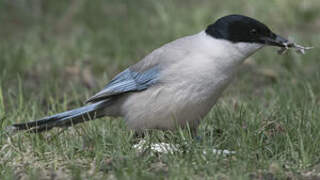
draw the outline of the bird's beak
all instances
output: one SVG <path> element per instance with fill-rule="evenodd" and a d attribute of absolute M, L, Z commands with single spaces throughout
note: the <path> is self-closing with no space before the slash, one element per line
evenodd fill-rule
<path fill-rule="evenodd" d="M 264 44 L 273 46 L 286 47 L 288 46 L 286 45 L 290 42 L 288 40 L 276 34 L 272 33 L 270 37 L 265 37 L 261 38 L 261 39 L 263 43 Z"/>

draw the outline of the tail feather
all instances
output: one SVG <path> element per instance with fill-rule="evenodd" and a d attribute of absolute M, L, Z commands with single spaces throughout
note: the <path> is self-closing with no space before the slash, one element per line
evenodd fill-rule
<path fill-rule="evenodd" d="M 35 133 L 49 130 L 55 127 L 66 127 L 77 124 L 83 122 L 98 118 L 103 116 L 103 112 L 102 109 L 109 105 L 110 101 L 106 100 L 104 101 L 103 101 L 91 104 L 75 109 L 64 112 L 47 117 L 40 119 L 40 120 L 24 123 L 13 124 L 12 126 L 7 127 L 7 130 L 13 132 L 22 130 L 26 130 L 29 132 L 33 132 Z"/>

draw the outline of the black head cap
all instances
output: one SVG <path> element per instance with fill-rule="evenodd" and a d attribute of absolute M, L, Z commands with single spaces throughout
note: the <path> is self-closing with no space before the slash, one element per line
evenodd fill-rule
<path fill-rule="evenodd" d="M 287 42 L 287 40 L 273 33 L 267 26 L 260 22 L 252 18 L 246 16 L 240 15 L 229 15 L 223 17 L 219 19 L 213 24 L 209 25 L 205 31 L 206 33 L 215 38 L 228 40 L 234 43 L 241 42 L 248 42 L 265 44 L 277 46 L 284 46 L 283 44 Z"/>

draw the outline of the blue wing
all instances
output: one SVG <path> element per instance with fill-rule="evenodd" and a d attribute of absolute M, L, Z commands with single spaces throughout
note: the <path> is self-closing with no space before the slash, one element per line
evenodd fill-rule
<path fill-rule="evenodd" d="M 87 100 L 86 102 L 96 102 L 117 95 L 129 92 L 137 91 L 141 91 L 146 89 L 157 82 L 159 74 L 159 66 L 155 66 L 143 72 L 136 72 L 129 68 L 120 73 L 105 86 L 103 90 L 102 90 L 92 97 Z"/>

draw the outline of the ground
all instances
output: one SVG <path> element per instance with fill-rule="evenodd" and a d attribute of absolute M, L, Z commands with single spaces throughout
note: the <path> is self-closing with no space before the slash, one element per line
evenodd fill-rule
<path fill-rule="evenodd" d="M 0 173 L 1 179 L 123 179 L 320 179 L 320 70 L 319 56 L 320 1 L 316 0 L 276 0 L 270 1 L 234 0 L 164 0 L 160 1 L 152 0 L 64 1 L 46 0 L 2 0 L 0 4 L 0 140 Z M 260 51 L 246 61 L 236 79 L 201 124 L 198 131 L 200 138 L 191 138 L 189 129 L 180 129 L 174 132 L 148 131 L 144 139 L 147 143 L 166 142 L 180 146 L 180 151 L 172 153 L 157 153 L 147 149 L 140 153 L 132 146 L 140 141 L 126 127 L 122 119 L 103 118 L 67 129 L 57 129 L 41 134 L 20 133 L 12 135 L 4 131 L 5 127 L 13 123 L 33 120 L 82 105 L 84 101 L 104 86 L 114 75 L 142 58 L 149 52 L 163 44 L 179 37 L 199 32 L 219 17 L 229 14 L 244 14 L 262 21 L 279 34 L 303 45 L 316 47 L 302 56 L 292 51 L 280 56 L 276 52 L 277 48 L 268 47 Z M 226 157 L 212 153 L 212 148 L 232 150 L 235 154 Z"/>

